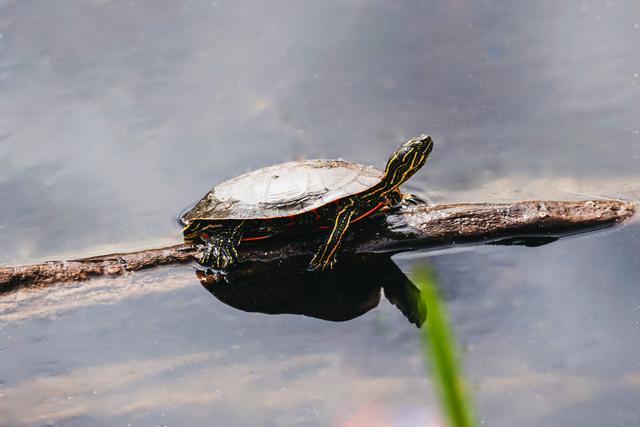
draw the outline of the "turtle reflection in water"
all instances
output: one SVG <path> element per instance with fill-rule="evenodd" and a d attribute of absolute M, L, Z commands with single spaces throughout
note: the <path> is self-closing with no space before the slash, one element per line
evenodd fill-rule
<path fill-rule="evenodd" d="M 384 171 L 356 163 L 338 160 L 310 160 L 289 162 L 260 169 L 229 180 L 213 188 L 190 210 L 180 217 L 184 227 L 183 233 L 186 242 L 205 246 L 199 264 L 219 270 L 226 270 L 237 261 L 238 254 L 237 249 L 241 242 L 263 239 L 278 235 L 305 233 L 325 229 L 326 237 L 308 266 L 309 271 L 333 269 L 340 245 L 349 226 L 383 207 L 397 205 L 405 196 L 397 188 L 424 165 L 433 147 L 432 138 L 426 135 L 421 135 L 400 145 L 389 159 Z"/>
<path fill-rule="evenodd" d="M 332 275 L 307 275 L 303 268 L 307 261 L 306 257 L 298 256 L 279 262 L 244 262 L 237 268 L 230 271 L 226 279 L 222 273 L 201 271 L 196 272 L 201 284 L 220 301 L 241 311 L 271 314 L 296 314 L 331 321 L 346 321 L 361 316 L 379 305 L 383 290 L 386 299 L 399 309 L 410 322 L 420 328 L 427 316 L 427 309 L 420 295 L 420 291 L 386 254 L 356 255 L 346 253 Z"/>
<path fill-rule="evenodd" d="M 348 253 L 343 255 L 332 275 L 306 275 L 303 267 L 307 261 L 306 257 L 300 255 L 270 262 L 256 261 L 244 262 L 226 274 L 212 271 L 197 271 L 196 275 L 203 286 L 220 301 L 241 311 L 271 314 L 298 314 L 330 321 L 346 321 L 361 316 L 379 305 L 382 290 L 386 299 L 399 309 L 410 322 L 421 328 L 427 316 L 427 308 L 419 287 L 414 284 L 391 259 L 391 254 L 374 254 L 360 255 Z M 510 238 L 490 243 L 496 245 L 512 245 L 535 247 L 553 242 L 558 237 L 548 236 L 524 236 L 517 238 Z M 364 240 L 379 227 L 378 219 L 372 218 L 370 222 L 359 224 L 356 231 Z"/>

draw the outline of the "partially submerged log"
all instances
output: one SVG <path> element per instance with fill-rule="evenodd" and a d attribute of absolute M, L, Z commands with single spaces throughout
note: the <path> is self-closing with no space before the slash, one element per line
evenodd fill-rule
<path fill-rule="evenodd" d="M 594 228 L 612 225 L 632 216 L 635 210 L 634 203 L 615 200 L 589 200 L 572 202 L 550 201 L 531 201 L 501 204 L 484 203 L 480 204 L 413 205 L 407 204 L 372 216 L 370 220 L 357 223 L 344 244 L 342 251 L 356 254 L 391 253 L 414 249 L 463 243 L 486 242 L 498 239 L 520 236 L 552 236 L 587 231 Z M 198 254 L 198 248 L 184 244 L 130 253 L 121 253 L 64 261 L 53 261 L 32 265 L 0 268 L 0 293 L 27 287 L 33 288 L 44 287 L 55 283 L 80 281 L 99 276 L 116 276 L 152 267 L 192 261 Z M 322 235 L 306 235 L 296 238 L 277 238 L 242 244 L 239 256 L 240 262 L 247 261 L 273 262 L 297 256 L 312 255 L 321 239 Z"/>

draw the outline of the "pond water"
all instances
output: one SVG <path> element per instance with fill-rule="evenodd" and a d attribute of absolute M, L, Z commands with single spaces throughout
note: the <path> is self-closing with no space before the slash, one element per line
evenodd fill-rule
<path fill-rule="evenodd" d="M 404 187 L 435 201 L 501 201 L 536 198 L 573 199 L 606 197 L 640 201 L 640 7 L 638 1 L 430 1 L 418 2 L 348 1 L 301 2 L 101 0 L 45 2 L 0 0 L 0 265 L 10 265 L 179 242 L 178 215 L 216 183 L 258 167 L 294 159 L 339 157 L 382 167 L 393 148 L 403 139 L 428 131 L 436 143 L 429 163 Z M 375 289 L 363 290 L 360 310 L 351 321 L 334 322 L 306 316 L 241 311 L 200 286 L 191 266 L 178 266 L 113 279 L 0 296 L 0 426 L 156 426 L 443 426 L 424 366 L 416 327 Z M 480 420 L 490 426 L 640 426 L 640 223 L 633 219 L 626 225 L 533 248 L 490 246 L 395 255 L 392 261 L 411 277 L 412 266 L 427 264 L 436 269 L 451 315 Z"/>

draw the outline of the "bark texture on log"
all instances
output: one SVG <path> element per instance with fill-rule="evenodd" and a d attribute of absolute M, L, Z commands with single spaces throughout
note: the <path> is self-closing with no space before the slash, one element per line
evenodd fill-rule
<path fill-rule="evenodd" d="M 531 201 L 501 204 L 404 205 L 372 216 L 371 220 L 358 222 L 343 245 L 343 251 L 354 253 L 373 253 L 392 252 L 458 243 L 467 243 L 523 235 L 549 235 L 583 231 L 596 227 L 611 225 L 633 216 L 635 208 L 634 203 L 615 200 L 589 200 L 572 202 L 548 201 Z M 24 287 L 39 288 L 55 283 L 80 281 L 99 276 L 116 276 L 152 267 L 191 261 L 197 255 L 197 248 L 189 245 L 176 245 L 168 247 L 64 261 L 53 261 L 32 265 L 0 268 L 0 294 Z M 321 239 L 322 235 L 307 235 L 297 238 L 276 238 L 241 245 L 240 260 L 270 262 L 313 253 Z"/>

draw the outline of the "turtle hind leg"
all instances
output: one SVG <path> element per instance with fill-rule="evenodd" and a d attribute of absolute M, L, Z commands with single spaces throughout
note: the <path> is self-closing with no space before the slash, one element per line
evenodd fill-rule
<path fill-rule="evenodd" d="M 210 267 L 217 270 L 226 270 L 233 264 L 237 262 L 238 256 L 237 249 L 240 243 L 243 233 L 243 228 L 244 222 L 241 221 L 214 231 L 206 237 L 201 237 L 204 242 L 204 249 L 203 254 L 199 262 L 203 267 Z"/>
<path fill-rule="evenodd" d="M 331 231 L 324 243 L 318 249 L 307 269 L 309 271 L 323 271 L 328 269 L 332 269 L 336 261 L 336 255 L 345 234 L 350 224 L 352 218 L 355 213 L 354 204 L 351 202 L 341 207 L 338 211 Z"/>

